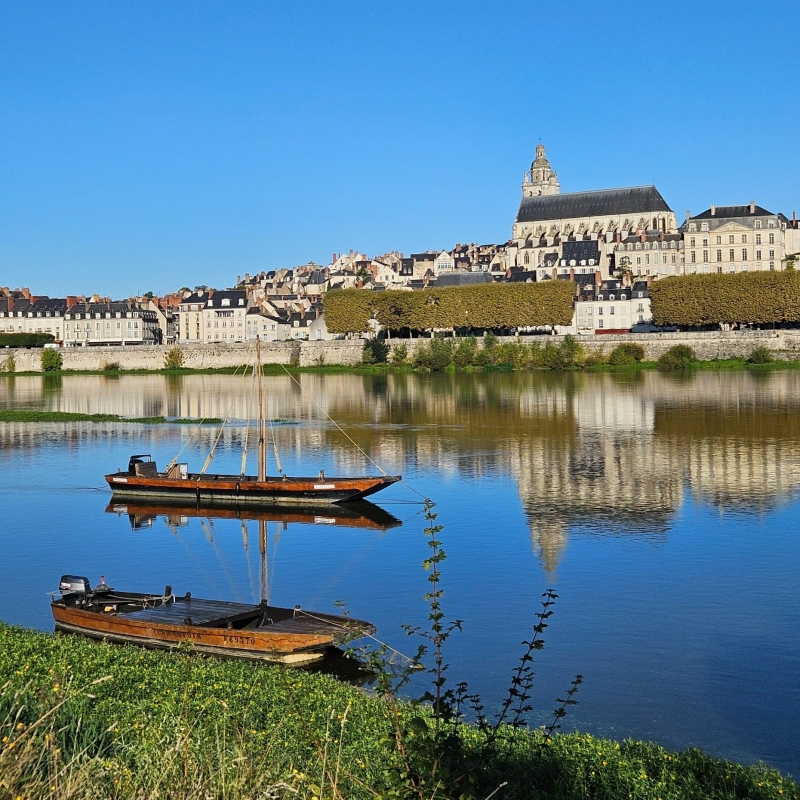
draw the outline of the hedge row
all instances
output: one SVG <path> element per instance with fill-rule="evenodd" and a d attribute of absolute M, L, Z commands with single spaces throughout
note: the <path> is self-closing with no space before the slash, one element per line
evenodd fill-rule
<path fill-rule="evenodd" d="M 54 341 L 53 335 L 48 333 L 0 333 L 0 347 L 25 347 L 29 348 L 42 347 L 47 343 Z"/>
<path fill-rule="evenodd" d="M 374 318 L 383 328 L 421 330 L 459 328 L 489 329 L 571 324 L 573 312 L 574 285 L 567 281 L 554 281 L 540 284 L 487 284 L 470 287 L 451 287 L 418 291 L 388 291 L 379 293 L 367 290 L 351 289 L 328 292 L 323 303 L 327 328 L 333 333 L 359 333 L 369 330 L 369 319 Z"/>
<path fill-rule="evenodd" d="M 650 292 L 653 321 L 657 325 L 699 326 L 722 323 L 771 323 L 800 321 L 800 271 L 758 272 L 732 274 L 690 275 L 663 279 L 653 283 Z"/>

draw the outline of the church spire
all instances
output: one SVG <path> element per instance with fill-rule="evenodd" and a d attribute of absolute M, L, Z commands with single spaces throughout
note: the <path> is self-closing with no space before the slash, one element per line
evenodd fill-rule
<path fill-rule="evenodd" d="M 536 148 L 536 156 L 529 171 L 525 173 L 522 187 L 523 197 L 530 196 L 554 195 L 560 193 L 560 187 L 556 172 L 551 169 L 550 163 L 546 157 L 544 144 L 539 143 Z"/>

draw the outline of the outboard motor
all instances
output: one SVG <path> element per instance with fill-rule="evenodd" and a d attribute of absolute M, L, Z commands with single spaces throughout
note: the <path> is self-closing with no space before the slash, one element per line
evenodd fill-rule
<path fill-rule="evenodd" d="M 91 592 L 90 584 L 86 577 L 70 575 L 62 575 L 59 584 L 59 590 L 62 595 L 69 594 L 80 594 L 85 595 Z"/>

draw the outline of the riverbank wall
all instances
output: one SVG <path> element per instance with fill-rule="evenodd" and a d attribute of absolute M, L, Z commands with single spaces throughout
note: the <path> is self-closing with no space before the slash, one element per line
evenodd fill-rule
<path fill-rule="evenodd" d="M 634 342 L 643 346 L 646 360 L 654 360 L 675 344 L 688 344 L 701 360 L 747 357 L 755 347 L 762 346 L 771 351 L 776 359 L 788 360 L 800 357 L 800 330 L 696 332 L 686 333 L 581 335 L 577 338 L 587 351 L 608 353 L 621 342 Z M 348 339 L 328 341 L 295 341 L 262 343 L 262 363 L 283 364 L 304 367 L 330 365 L 352 366 L 361 362 L 364 340 Z M 165 356 L 171 345 L 151 346 L 62 348 L 64 370 L 87 371 L 101 371 L 111 364 L 118 364 L 121 370 L 162 370 Z M 209 369 L 232 368 L 253 362 L 254 349 L 252 344 L 202 344 L 181 345 L 184 367 L 188 369 Z M 0 349 L 0 369 L 10 357 L 17 372 L 40 371 L 41 349 Z M 538 342 L 543 345 L 547 342 L 560 343 L 564 336 L 540 336 L 500 337 L 500 341 Z M 413 339 L 393 339 L 388 343 L 405 345 L 409 356 L 429 339 L 425 337 Z"/>

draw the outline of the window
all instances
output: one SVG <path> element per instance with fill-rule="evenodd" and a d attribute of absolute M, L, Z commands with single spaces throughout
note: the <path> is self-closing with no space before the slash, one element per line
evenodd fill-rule
<path fill-rule="evenodd" d="M 761 220 L 756 220 L 754 224 L 754 226 L 756 229 L 760 229 L 762 226 Z"/>
<path fill-rule="evenodd" d="M 775 252 L 774 249 L 770 249 L 769 252 L 769 258 L 772 259 L 776 256 L 774 256 Z"/>
<path fill-rule="evenodd" d="M 638 293 L 637 291 L 637 297 L 641 298 L 644 297 L 644 293 L 643 291 L 639 291 Z"/>
<path fill-rule="evenodd" d="M 707 232 L 709 229 L 709 224 L 706 222 L 705 222 L 701 224 L 701 231 Z"/>
<path fill-rule="evenodd" d="M 708 245 L 708 238 L 703 237 L 702 243 L 703 247 L 707 247 Z"/>
<path fill-rule="evenodd" d="M 743 234 L 741 238 L 742 243 L 747 243 L 747 235 L 745 234 Z"/>
<path fill-rule="evenodd" d="M 716 244 L 720 244 L 722 243 L 722 239 L 721 236 L 716 236 Z"/>
<path fill-rule="evenodd" d="M 735 240 L 735 239 L 734 235 L 729 235 L 729 239 L 728 243 L 731 244 L 733 244 Z"/>
<path fill-rule="evenodd" d="M 774 271 L 774 263 L 775 262 L 771 261 L 769 263 L 769 269 L 772 271 Z"/>
<path fill-rule="evenodd" d="M 742 248 L 742 260 L 745 261 L 747 260 L 747 250 L 746 248 Z"/>
<path fill-rule="evenodd" d="M 708 262 L 708 252 L 709 251 L 705 250 L 703 252 L 703 262 L 706 263 Z"/>
<path fill-rule="evenodd" d="M 645 310 L 644 309 L 643 303 L 639 303 L 637 306 L 637 313 L 641 313 Z"/>
<path fill-rule="evenodd" d="M 768 220 L 767 226 L 771 228 L 775 226 L 775 224 L 774 220 L 770 219 L 771 220 Z"/>
<path fill-rule="evenodd" d="M 695 247 L 696 245 L 696 241 L 695 237 L 690 237 L 690 247 Z"/>
<path fill-rule="evenodd" d="M 601 316 L 603 315 L 603 307 L 601 306 L 599 307 L 598 308 L 598 315 Z"/>
<path fill-rule="evenodd" d="M 610 315 L 614 315 L 615 313 L 615 306 L 611 305 L 613 306 L 610 306 L 610 310 L 609 311 Z"/>
<path fill-rule="evenodd" d="M 690 223 L 689 226 L 689 230 L 690 232 L 694 232 L 697 230 L 696 223 Z"/>
<path fill-rule="evenodd" d="M 626 296 L 624 293 L 620 295 L 620 299 L 623 300 L 627 299 L 626 298 Z"/>
<path fill-rule="evenodd" d="M 755 241 L 756 245 L 758 245 L 762 244 L 762 239 L 761 234 L 756 234 L 755 237 Z"/>
<path fill-rule="evenodd" d="M 720 273 L 723 271 L 722 268 L 721 264 L 720 266 L 717 267 L 717 272 Z"/>
<path fill-rule="evenodd" d="M 729 261 L 731 261 L 735 260 L 735 253 L 734 249 L 730 249 L 729 252 Z"/>
<path fill-rule="evenodd" d="M 760 260 L 762 257 L 762 251 L 760 250 L 756 250 L 756 260 Z"/>
<path fill-rule="evenodd" d="M 690 261 L 691 263 L 695 263 L 696 261 L 696 256 L 695 251 L 691 251 L 690 256 Z"/>
<path fill-rule="evenodd" d="M 716 261 L 718 262 L 722 261 L 722 252 L 721 250 L 717 250 L 716 253 Z"/>
<path fill-rule="evenodd" d="M 774 233 L 770 233 L 769 236 L 769 244 L 774 244 L 775 242 L 775 237 Z"/>
<path fill-rule="evenodd" d="M 601 318 L 601 320 L 598 320 L 598 324 L 597 325 L 599 329 L 602 329 L 604 326 L 604 322 Z"/>
<path fill-rule="evenodd" d="M 613 300 L 615 299 L 615 295 L 612 293 L 613 294 L 609 294 L 609 300 Z M 610 312 L 613 313 L 613 312 L 614 311 Z"/>
<path fill-rule="evenodd" d="M 636 259 L 636 263 L 637 265 L 641 265 L 641 257 L 637 257 Z"/>

